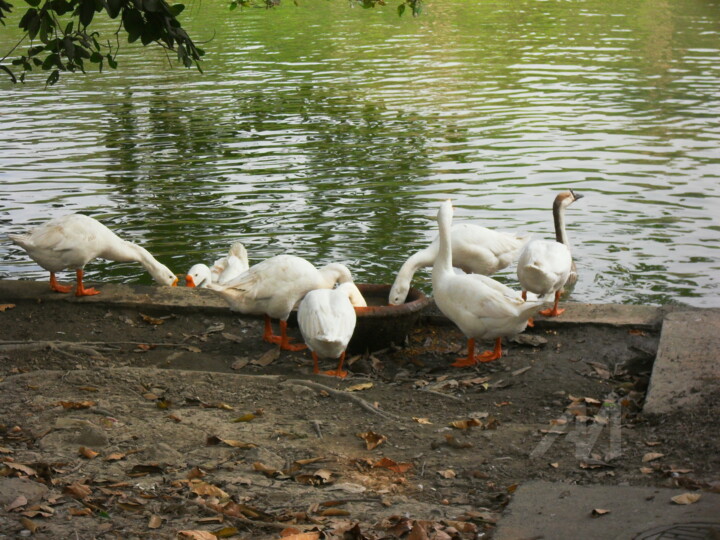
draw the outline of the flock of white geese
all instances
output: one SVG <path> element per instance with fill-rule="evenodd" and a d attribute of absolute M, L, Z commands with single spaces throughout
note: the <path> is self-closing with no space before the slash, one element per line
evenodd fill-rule
<path fill-rule="evenodd" d="M 547 316 L 556 316 L 563 312 L 557 307 L 563 288 L 577 279 L 565 228 L 564 209 L 583 196 L 570 190 L 557 194 L 553 206 L 556 240 L 532 239 L 468 224 L 452 225 L 453 209 L 450 199 L 441 204 L 437 216 L 439 234 L 428 247 L 410 256 L 400 269 L 389 295 L 388 304 L 397 305 L 405 302 L 414 273 L 421 267 L 432 267 L 432 295 L 437 306 L 468 338 L 467 355 L 454 362 L 453 366 L 462 367 L 495 360 L 502 356 L 501 338 L 523 332 L 537 312 Z M 332 263 L 319 269 L 303 258 L 286 254 L 271 257 L 249 267 L 247 251 L 241 243 L 234 243 L 226 255 L 211 266 L 196 264 L 186 274 L 186 285 L 193 287 L 206 287 L 224 298 L 231 310 L 265 317 L 263 339 L 293 352 L 308 347 L 312 353 L 315 373 L 319 373 L 319 358 L 339 359 L 337 369 L 323 373 L 340 377 L 348 375 L 343 369 L 346 348 L 353 334 L 357 318 L 355 308 L 367 305 L 348 268 L 344 264 Z M 50 285 L 53 291 L 67 293 L 73 289 L 58 282 L 55 273 L 67 269 L 76 271 L 75 295 L 80 296 L 100 294 L 98 290 L 83 286 L 84 265 L 96 258 L 125 262 L 139 262 L 160 285 L 176 286 L 179 278 L 142 247 L 122 239 L 97 220 L 81 214 L 70 214 L 48 221 L 25 234 L 9 235 L 10 240 L 22 247 L 35 262 L 50 272 Z M 517 277 L 523 291 L 518 292 L 487 276 L 509 266 L 517 258 Z M 293 344 L 287 332 L 287 319 L 296 306 L 299 327 L 305 344 Z M 494 350 L 475 355 L 475 341 L 495 339 Z M 271 318 L 279 321 L 280 335 L 273 334 Z M 540 310 L 549 300 L 554 300 L 552 309 Z M 537 295 L 534 299 L 527 299 L 527 292 Z"/>

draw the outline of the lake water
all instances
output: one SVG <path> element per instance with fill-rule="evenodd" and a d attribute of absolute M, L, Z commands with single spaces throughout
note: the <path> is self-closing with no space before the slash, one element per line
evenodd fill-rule
<path fill-rule="evenodd" d="M 501 230 L 553 238 L 551 206 L 555 194 L 568 187 L 586 195 L 567 212 L 568 230 L 581 277 L 572 295 L 576 301 L 720 306 L 720 2 L 709 0 L 583 1 L 501 0 L 482 2 L 428 0 L 421 17 L 397 16 L 394 7 L 363 11 L 343 1 L 306 0 L 297 7 L 287 0 L 281 8 L 228 11 L 226 1 L 189 3 L 181 20 L 207 53 L 202 73 L 170 66 L 163 52 L 123 44 L 119 70 L 63 76 L 55 87 L 44 88 L 44 73 L 17 87 L 0 78 L 0 232 L 20 232 L 53 216 L 79 211 L 95 216 L 126 239 L 142 244 L 178 274 L 196 262 L 213 262 L 236 240 L 245 243 L 253 263 L 279 253 L 294 253 L 320 265 L 333 261 L 348 263 L 358 282 L 390 283 L 404 259 L 435 236 L 438 202 L 452 197 L 457 219 Z M 7 240 L 0 240 L 0 278 L 46 280 L 47 274 Z M 151 283 L 140 265 L 97 262 L 88 265 L 89 279 Z M 0 26 L 2 55 L 17 41 L 17 33 Z M 429 272 L 422 272 L 414 283 L 430 293 Z M 513 267 L 499 277 L 515 285 Z"/>

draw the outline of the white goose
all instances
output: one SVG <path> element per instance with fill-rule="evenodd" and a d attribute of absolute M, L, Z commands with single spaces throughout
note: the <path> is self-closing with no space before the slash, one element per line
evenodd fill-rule
<path fill-rule="evenodd" d="M 541 307 L 542 303 L 538 301 L 524 301 L 518 293 L 489 277 L 479 274 L 457 274 L 452 269 L 451 230 L 453 209 L 451 201 L 447 200 L 440 207 L 437 218 L 439 229 L 439 252 L 434 264 L 432 273 L 433 287 L 433 296 L 439 309 L 458 326 L 468 338 L 468 355 L 451 364 L 456 367 L 472 366 L 478 362 L 488 362 L 502 357 L 501 337 L 521 333 L 526 327 L 528 318 Z M 495 350 L 475 356 L 475 339 L 495 339 Z"/>
<path fill-rule="evenodd" d="M 510 233 L 499 232 L 479 226 L 465 223 L 452 226 L 452 265 L 468 273 L 490 275 L 506 267 L 516 258 L 519 251 L 528 241 L 529 236 L 520 236 Z M 438 254 L 439 244 L 439 237 L 436 237 L 428 247 L 417 252 L 408 258 L 399 271 L 389 293 L 389 305 L 398 305 L 405 302 L 413 276 L 418 269 L 432 266 Z"/>
<path fill-rule="evenodd" d="M 348 374 L 342 368 L 345 359 L 346 349 L 354 331 L 357 317 L 354 307 L 366 307 L 367 305 L 361 293 L 355 284 L 351 282 L 344 282 L 334 289 L 316 289 L 307 293 L 298 307 L 297 317 L 300 330 L 305 342 L 312 353 L 314 364 L 313 373 L 319 373 L 318 357 L 340 359 L 336 370 L 326 371 L 325 374 L 344 378 Z"/>
<path fill-rule="evenodd" d="M 559 193 L 554 200 L 553 211 L 556 241 L 534 240 L 527 244 L 520 254 L 517 269 L 517 277 L 523 289 L 523 298 L 528 290 L 542 297 L 554 293 L 554 304 L 552 308 L 540 311 L 543 316 L 559 316 L 565 309 L 558 309 L 559 300 L 564 286 L 568 283 L 575 283 L 577 275 L 565 229 L 564 212 L 567 207 L 584 196 L 572 190 Z"/>
<path fill-rule="evenodd" d="M 206 288 L 211 282 L 223 285 L 227 283 L 241 274 L 249 268 L 249 263 L 246 249 L 242 243 L 238 242 L 231 245 L 227 256 L 221 258 L 215 261 L 211 268 L 206 265 L 201 263 L 193 265 L 188 271 L 186 275 L 186 286 L 191 287 Z"/>
<path fill-rule="evenodd" d="M 224 298 L 232 310 L 248 314 L 265 315 L 265 327 L 263 339 L 272 343 L 279 343 L 281 348 L 287 350 L 303 350 L 305 345 L 290 345 L 287 333 L 287 320 L 294 306 L 310 291 L 317 289 L 331 289 L 338 283 L 353 281 L 348 267 L 338 263 L 333 263 L 318 269 L 305 259 L 290 255 L 279 255 L 262 261 L 225 285 L 210 284 L 209 288 Z M 273 334 L 270 319 L 279 319 L 280 337 Z"/>
<path fill-rule="evenodd" d="M 72 269 L 76 271 L 77 283 L 75 291 L 76 296 L 94 295 L 100 292 L 93 288 L 85 288 L 83 284 L 84 267 L 90 261 L 96 258 L 102 258 L 119 262 L 139 262 L 160 285 L 176 286 L 178 279 L 169 269 L 154 258 L 145 248 L 122 239 L 101 223 L 93 218 L 80 214 L 69 214 L 49 221 L 33 229 L 28 234 L 8 235 L 10 240 L 22 247 L 35 262 L 50 272 L 50 285 L 53 291 L 66 293 L 71 291 L 72 287 L 60 285 L 57 281 L 55 273 L 65 269 Z"/>

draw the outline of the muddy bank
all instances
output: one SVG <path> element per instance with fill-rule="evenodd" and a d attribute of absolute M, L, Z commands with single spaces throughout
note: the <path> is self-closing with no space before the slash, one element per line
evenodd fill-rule
<path fill-rule="evenodd" d="M 310 354 L 281 352 L 260 340 L 261 320 L 240 317 L 196 291 L 174 291 L 157 299 L 154 288 L 124 289 L 125 300 L 60 300 L 26 283 L 18 289 L 0 281 L 4 304 L 15 304 L 1 312 L 0 361 L 0 530 L 12 537 L 32 531 L 37 538 L 175 538 L 182 530 L 209 531 L 235 538 L 279 538 L 284 528 L 318 532 L 317 538 L 404 538 L 423 529 L 430 538 L 489 538 L 516 486 L 533 478 L 577 484 L 705 487 L 718 480 L 720 464 L 715 443 L 720 435 L 717 399 L 678 414 L 646 417 L 641 409 L 659 339 L 663 310 L 645 309 L 629 317 L 627 310 L 578 305 L 557 321 L 543 321 L 509 344 L 501 361 L 458 370 L 449 364 L 464 351 L 464 338 L 431 310 L 416 324 L 403 345 L 352 357 L 346 381 L 312 374 Z"/>

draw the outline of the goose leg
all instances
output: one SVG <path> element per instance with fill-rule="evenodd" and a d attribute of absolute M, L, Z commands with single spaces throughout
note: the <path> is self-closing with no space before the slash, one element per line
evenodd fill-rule
<path fill-rule="evenodd" d="M 101 292 L 93 288 L 84 288 L 83 283 L 83 275 L 84 273 L 82 269 L 76 270 L 77 283 L 75 295 L 78 296 L 87 296 L 96 295 Z"/>
<path fill-rule="evenodd" d="M 559 316 L 561 314 L 566 310 L 564 309 L 558 309 L 558 305 L 561 293 L 560 291 L 556 291 L 554 305 L 552 309 L 548 309 L 538 312 L 542 315 L 549 317 Z"/>
<path fill-rule="evenodd" d="M 331 370 L 323 372 L 327 375 L 336 376 L 342 378 L 346 378 L 349 372 L 342 370 L 342 368 L 345 358 L 345 352 L 344 350 L 340 357 L 338 366 L 336 370 Z"/>
<path fill-rule="evenodd" d="M 306 349 L 308 345 L 302 344 L 290 344 L 290 338 L 287 334 L 287 321 L 282 320 L 279 322 L 281 333 L 280 348 L 284 350 L 293 351 L 300 351 Z"/>
<path fill-rule="evenodd" d="M 281 336 L 274 335 L 272 328 L 271 320 L 269 316 L 265 315 L 264 318 L 264 325 L 263 340 L 275 344 L 281 344 Z"/>
<path fill-rule="evenodd" d="M 474 338 L 470 338 L 467 343 L 468 353 L 466 357 L 458 358 L 455 362 L 451 364 L 454 367 L 466 367 L 474 365 L 477 363 L 474 352 L 475 350 L 475 342 Z"/>
<path fill-rule="evenodd" d="M 477 362 L 490 362 L 498 359 L 502 357 L 502 338 L 498 337 L 495 342 L 495 346 L 493 351 L 486 351 L 477 357 Z"/>
<path fill-rule="evenodd" d="M 527 326 L 530 327 L 534 327 L 534 321 L 532 317 L 528 319 Z M 521 294 L 523 300 L 526 301 L 527 301 L 527 291 L 523 290 Z"/>
<path fill-rule="evenodd" d="M 314 364 L 313 367 L 313 371 L 314 375 L 319 373 L 319 360 L 317 355 L 313 350 L 312 352 L 312 356 Z"/>
<path fill-rule="evenodd" d="M 475 350 L 475 340 L 471 338 L 468 341 L 468 353 L 467 357 L 462 357 L 458 359 L 451 365 L 454 367 L 468 367 L 480 363 L 490 362 L 498 359 L 502 357 L 502 338 L 498 337 L 495 342 L 495 347 L 493 351 L 487 351 L 477 356 L 474 354 Z"/>
<path fill-rule="evenodd" d="M 64 293 L 68 293 L 72 290 L 72 286 L 65 286 L 60 284 L 57 280 L 54 272 L 50 272 L 50 286 L 52 290 L 57 292 Z"/>

